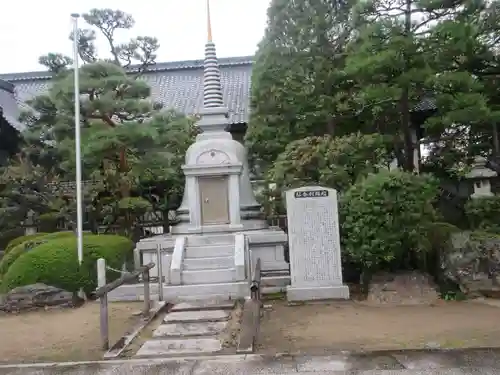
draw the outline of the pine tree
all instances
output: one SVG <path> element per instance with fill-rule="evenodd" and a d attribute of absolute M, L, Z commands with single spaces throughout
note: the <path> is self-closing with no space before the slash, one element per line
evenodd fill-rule
<path fill-rule="evenodd" d="M 344 52 L 345 46 L 353 36 L 352 21 L 352 9 L 354 1 L 337 2 L 329 0 L 305 1 L 273 0 L 268 11 L 268 26 L 257 53 L 252 75 L 251 117 L 246 139 L 250 157 L 264 167 L 269 166 L 284 149 L 289 142 L 312 135 L 337 134 L 348 133 L 347 129 L 340 125 L 336 109 L 337 103 L 333 100 L 339 89 L 339 68 L 343 68 Z"/>
<path fill-rule="evenodd" d="M 161 104 L 151 100 L 151 89 L 144 80 L 138 78 L 155 62 L 158 40 L 150 37 L 138 37 L 125 44 L 116 44 L 115 32 L 120 29 L 130 29 L 134 24 L 133 18 L 120 10 L 94 9 L 82 16 L 92 29 L 80 29 L 78 38 L 79 54 L 84 63 L 79 72 L 80 86 L 80 108 L 83 179 L 95 181 L 89 194 L 89 202 L 100 207 L 97 214 L 99 220 L 111 213 L 112 218 L 106 218 L 108 223 L 115 223 L 121 214 L 129 218 L 135 209 L 142 213 L 145 209 L 152 209 L 152 203 L 139 198 L 146 190 L 161 186 L 156 195 L 164 195 L 172 200 L 182 193 L 183 182 L 180 168 L 185 151 L 193 139 L 193 121 L 182 115 L 162 110 Z M 39 59 L 55 75 L 46 93 L 35 97 L 28 103 L 32 110 L 24 113 L 23 118 L 28 125 L 22 155 L 37 168 L 42 168 L 59 180 L 74 180 L 75 171 L 74 124 L 74 75 L 70 67 L 71 59 L 60 54 L 51 53 Z M 109 43 L 111 58 L 102 59 L 97 56 L 95 42 L 97 36 L 97 29 Z M 129 68 L 133 62 L 137 63 L 133 73 Z M 15 161 L 10 168 L 15 168 Z"/>
<path fill-rule="evenodd" d="M 474 140 L 475 132 L 494 117 L 482 79 L 478 79 L 493 61 L 492 44 L 486 41 L 491 34 L 497 34 L 498 24 L 491 10 L 498 6 L 493 2 L 480 1 L 470 2 L 466 1 L 406 0 L 377 0 L 366 3 L 360 14 L 361 25 L 359 37 L 349 48 L 344 72 L 346 79 L 352 83 L 350 94 L 350 111 L 359 111 L 360 107 L 370 109 L 362 114 L 363 120 L 374 124 L 380 132 L 396 135 L 400 139 L 396 143 L 400 165 L 408 171 L 413 171 L 416 166 L 413 156 L 414 150 L 420 147 L 420 143 L 412 137 L 412 112 L 424 98 L 437 106 L 437 112 L 428 118 L 425 125 L 425 134 L 432 147 L 431 159 L 440 159 L 441 164 L 450 166 L 457 161 L 477 154 L 478 141 Z"/>

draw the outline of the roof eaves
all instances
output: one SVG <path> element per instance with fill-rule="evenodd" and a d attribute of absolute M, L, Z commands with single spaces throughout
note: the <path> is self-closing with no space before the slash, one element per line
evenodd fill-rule
<path fill-rule="evenodd" d="M 188 60 L 184 61 L 157 63 L 147 68 L 147 72 L 156 72 L 180 70 L 199 69 L 203 68 L 204 60 Z M 12 82 L 27 80 L 31 81 L 38 80 L 47 80 L 52 78 L 53 74 L 47 71 L 33 71 L 31 72 L 10 73 L 4 74 L 0 74 L 0 80 Z M 240 57 L 218 58 L 220 68 L 221 67 L 228 67 L 242 65 L 252 65 L 255 56 L 244 56 Z M 138 72 L 141 64 L 136 64 L 127 68 L 127 72 L 132 73 Z"/>
<path fill-rule="evenodd" d="M 15 85 L 12 83 L 5 80 L 0 79 L 0 90 L 3 90 L 10 93 L 14 94 L 15 90 Z"/>

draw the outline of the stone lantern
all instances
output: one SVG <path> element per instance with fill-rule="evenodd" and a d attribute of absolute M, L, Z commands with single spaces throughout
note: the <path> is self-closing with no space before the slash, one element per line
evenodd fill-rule
<path fill-rule="evenodd" d="M 478 198 L 492 196 L 494 195 L 491 190 L 491 186 L 490 179 L 497 176 L 496 172 L 486 167 L 486 159 L 483 157 L 476 157 L 471 171 L 467 174 L 466 178 L 471 181 L 472 179 L 474 191 L 470 198 Z"/>

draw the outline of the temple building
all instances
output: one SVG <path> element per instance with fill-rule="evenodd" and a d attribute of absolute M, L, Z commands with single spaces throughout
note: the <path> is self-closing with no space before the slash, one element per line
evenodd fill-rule
<path fill-rule="evenodd" d="M 4 164 L 8 159 L 10 157 L 16 154 L 21 138 L 19 133 L 26 127 L 19 121 L 20 107 L 24 104 L 16 102 L 15 93 L 15 85 L 9 82 L 0 79 L 0 166 Z"/>
<path fill-rule="evenodd" d="M 149 68 L 142 78 L 147 81 L 152 90 L 152 98 L 156 101 L 161 102 L 166 109 L 172 108 L 187 115 L 199 114 L 203 106 L 203 73 L 204 69 L 203 60 L 193 60 L 176 62 L 158 63 Z M 220 59 L 219 63 L 223 100 L 229 111 L 229 117 L 230 131 L 236 139 L 241 140 L 245 131 L 249 116 L 249 107 L 250 85 L 253 56 L 245 56 Z M 37 95 L 44 93 L 49 86 L 52 75 L 48 72 L 23 72 L 25 73 L 0 74 L 0 90 L 3 82 L 11 86 L 10 98 L 11 102 L 23 103 Z M 134 67 L 130 67 L 130 73 L 134 72 Z M 0 96 L 0 107 L 3 104 Z"/>

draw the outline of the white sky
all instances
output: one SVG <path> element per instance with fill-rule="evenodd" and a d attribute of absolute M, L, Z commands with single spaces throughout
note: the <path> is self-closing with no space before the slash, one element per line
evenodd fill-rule
<path fill-rule="evenodd" d="M 2 50 L 2 57 L 0 61 L 0 73 L 7 73 L 44 70 L 38 63 L 38 57 L 49 52 L 60 52 L 72 57 L 72 44 L 68 37 L 72 29 L 71 12 L 83 13 L 92 8 L 106 8 L 119 9 L 133 15 L 136 25 L 132 30 L 119 35 L 122 42 L 132 37 L 141 35 L 158 37 L 160 45 L 157 62 L 199 59 L 203 58 L 207 32 L 206 21 L 206 0 L 53 0 L 10 0 L 3 8 L 3 16 L 0 25 L 0 46 Z M 258 43 L 263 35 L 267 20 L 266 13 L 270 0 L 211 0 L 211 9 L 213 38 L 217 48 L 218 57 L 253 55 Z M 101 37 L 97 45 L 100 56 L 108 56 L 106 42 Z"/>

